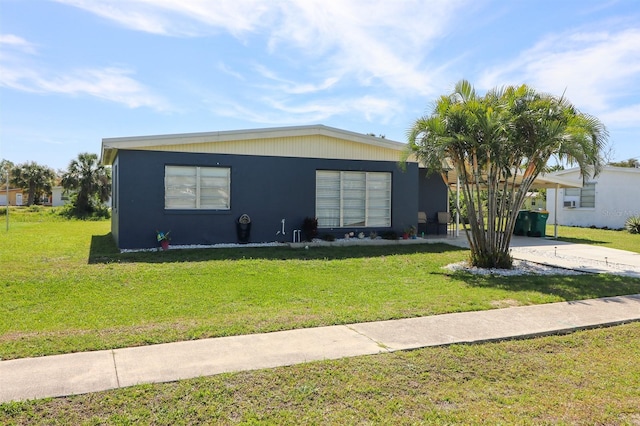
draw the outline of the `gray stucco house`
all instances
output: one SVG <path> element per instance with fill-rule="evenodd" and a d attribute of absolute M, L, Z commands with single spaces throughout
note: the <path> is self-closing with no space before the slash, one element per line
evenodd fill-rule
<path fill-rule="evenodd" d="M 317 218 L 319 235 L 332 234 L 339 237 L 348 232 L 394 231 L 398 233 L 410 226 L 418 226 L 418 212 L 434 221 L 438 212 L 448 211 L 448 190 L 441 174 L 428 175 L 411 157 L 403 168 L 398 164 L 406 144 L 320 125 L 247 130 L 135 137 L 107 138 L 102 140 L 102 163 L 112 166 L 112 235 L 120 249 L 157 247 L 156 231 L 171 231 L 172 245 L 232 243 L 238 241 L 237 226 L 239 217 L 245 214 L 251 218 L 249 242 L 293 241 L 295 231 L 300 229 L 305 218 Z"/>

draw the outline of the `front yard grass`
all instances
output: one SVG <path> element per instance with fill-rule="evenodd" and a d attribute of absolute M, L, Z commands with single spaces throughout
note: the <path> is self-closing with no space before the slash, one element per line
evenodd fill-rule
<path fill-rule="evenodd" d="M 640 322 L 615 327 L 583 331 L 568 335 L 471 345 L 459 345 L 311 363 L 272 369 L 228 374 L 164 384 L 146 385 L 73 397 L 0 404 L 0 424 L 157 424 L 221 424 L 309 425 L 378 424 L 399 425 L 422 424 L 503 424 L 536 425 L 540 424 L 633 425 L 640 423 Z"/>
<path fill-rule="evenodd" d="M 558 240 L 581 244 L 600 245 L 604 247 L 630 251 L 636 253 L 640 253 L 640 234 L 632 234 L 625 230 L 612 230 L 604 229 L 558 226 Z M 553 236 L 554 232 L 553 225 L 547 225 L 546 232 L 546 236 Z"/>
<path fill-rule="evenodd" d="M 53 221 L 46 214 L 23 216 L 12 213 L 15 218 L 8 232 L 0 231 L 0 267 L 3 277 L 0 286 L 0 359 L 6 359 L 131 346 L 183 340 L 446 313 L 640 293 L 640 280 L 607 275 L 535 277 L 483 277 L 445 271 L 442 266 L 465 259 L 468 251 L 442 244 L 296 249 L 285 247 L 183 250 L 121 254 L 116 250 L 109 234 L 109 222 Z"/>

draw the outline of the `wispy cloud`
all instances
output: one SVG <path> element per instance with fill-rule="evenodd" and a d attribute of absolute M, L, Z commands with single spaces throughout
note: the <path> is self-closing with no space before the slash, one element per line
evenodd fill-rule
<path fill-rule="evenodd" d="M 500 64 L 483 75 L 478 85 L 486 88 L 504 84 L 510 84 L 526 82 L 537 89 L 554 93 L 563 93 L 566 89 L 567 97 L 582 109 L 596 113 L 609 111 L 613 104 L 622 101 L 632 102 L 638 98 L 639 93 L 630 93 L 629 88 L 635 86 L 629 83 L 640 81 L 640 29 L 630 28 L 617 31 L 576 31 L 549 36 L 531 48 L 524 51 L 515 59 L 505 64 Z"/>
<path fill-rule="evenodd" d="M 130 70 L 116 67 L 98 68 L 89 68 L 66 71 L 49 71 L 42 64 L 23 61 L 19 53 L 13 54 L 0 56 L 0 86 L 31 93 L 54 93 L 75 96 L 86 95 L 123 104 L 131 108 L 148 107 L 161 111 L 169 110 L 168 102 L 153 93 L 142 84 L 133 78 L 134 73 Z M 36 53 L 34 45 L 19 37 L 11 35 L 0 35 L 0 44 L 17 47 L 21 52 L 32 54 Z"/>
<path fill-rule="evenodd" d="M 0 34 L 0 47 L 5 48 L 12 48 L 28 54 L 36 54 L 36 47 L 35 45 L 20 37 L 12 34 Z"/>
<path fill-rule="evenodd" d="M 130 1 L 110 0 L 98 2 L 87 0 L 57 0 L 63 3 L 80 8 L 135 30 L 171 36 L 202 36 L 225 31 L 241 39 L 256 33 L 267 37 L 270 50 L 290 58 L 299 57 L 301 61 L 307 60 L 320 72 L 325 69 L 326 75 L 319 80 L 329 82 L 335 75 L 350 76 L 362 86 L 381 85 L 396 90 L 433 96 L 440 68 L 426 62 L 426 56 L 444 34 L 452 30 L 449 24 L 455 15 L 469 0 L 424 1 L 410 0 L 399 2 L 360 0 L 337 2 L 322 0 L 285 0 L 274 2 L 254 0 L 225 0 L 214 2 L 179 0 L 134 0 Z M 293 88 L 305 93 L 305 87 Z"/>
<path fill-rule="evenodd" d="M 325 98 L 317 100 L 309 100 L 299 101 L 295 98 L 279 99 L 264 97 L 251 104 L 240 104 L 234 101 L 217 98 L 209 103 L 215 106 L 211 109 L 216 115 L 234 118 L 240 120 L 275 125 L 306 123 L 319 123 L 346 113 L 354 114 L 370 122 L 378 122 L 385 123 L 392 115 L 400 110 L 401 106 L 393 100 L 371 96 L 361 96 L 363 97 L 340 98 Z"/>
<path fill-rule="evenodd" d="M 309 94 L 314 93 L 328 89 L 335 85 L 340 80 L 340 76 L 332 76 L 326 77 L 317 83 L 302 82 L 298 82 L 281 77 L 278 75 L 277 71 L 272 70 L 261 64 L 257 64 L 252 68 L 262 77 L 271 82 L 275 82 L 276 84 L 269 87 L 272 90 L 289 94 Z M 306 76 L 307 80 L 314 77 Z"/>
<path fill-rule="evenodd" d="M 216 2 L 180 0 L 130 0 L 126 2 L 119 0 L 108 0 L 97 2 L 93 0 L 55 0 L 61 3 L 80 8 L 102 17 L 116 22 L 130 29 L 169 36 L 199 36 L 210 34 L 216 30 L 221 28 L 237 36 L 253 30 L 264 21 L 263 15 L 268 12 L 268 4 L 259 0 L 216 1 Z"/>

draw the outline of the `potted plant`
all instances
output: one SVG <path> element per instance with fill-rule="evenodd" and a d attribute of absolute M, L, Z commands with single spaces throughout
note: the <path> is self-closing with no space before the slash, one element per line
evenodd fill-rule
<path fill-rule="evenodd" d="M 417 230 L 415 226 L 410 226 L 404 230 L 403 237 L 403 239 L 407 239 L 412 238 L 410 239 L 415 239 L 417 235 Z"/>
<path fill-rule="evenodd" d="M 157 236 L 157 240 L 160 244 L 162 250 L 168 250 L 169 245 L 170 237 L 169 238 L 170 231 L 166 232 L 156 231 Z"/>

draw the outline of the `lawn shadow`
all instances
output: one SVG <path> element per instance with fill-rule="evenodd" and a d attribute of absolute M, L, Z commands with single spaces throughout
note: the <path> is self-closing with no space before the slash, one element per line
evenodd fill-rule
<path fill-rule="evenodd" d="M 108 234 L 102 235 L 92 235 L 91 240 L 90 249 L 88 257 L 88 264 L 108 263 L 117 262 L 117 258 L 120 254 L 110 231 Z"/>
<path fill-rule="evenodd" d="M 536 292 L 556 296 L 566 301 L 570 301 L 605 297 L 620 296 L 640 293 L 640 278 L 632 278 L 610 274 L 553 275 L 526 275 L 504 276 L 478 275 L 462 272 L 457 272 L 452 275 L 463 281 L 471 287 L 492 288 L 516 292 Z"/>
<path fill-rule="evenodd" d="M 557 241 L 567 242 L 569 243 L 580 244 L 595 245 L 600 244 L 604 245 L 609 244 L 609 242 L 585 238 L 566 237 L 562 237 L 558 236 Z"/>
<path fill-rule="evenodd" d="M 287 245 L 271 247 L 200 248 L 192 249 L 172 249 L 165 251 L 152 251 L 120 253 L 116 246 L 110 233 L 102 236 L 92 236 L 91 248 L 88 263 L 92 264 L 99 263 L 175 263 L 226 260 L 260 259 L 269 260 L 332 260 L 356 258 L 368 258 L 398 255 L 438 253 L 457 251 L 466 251 L 467 249 L 442 243 L 431 243 L 406 245 L 402 244 L 349 246 L 326 246 L 305 248 L 293 248 Z"/>

